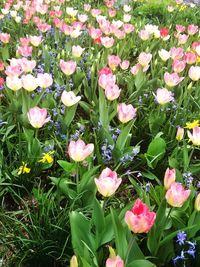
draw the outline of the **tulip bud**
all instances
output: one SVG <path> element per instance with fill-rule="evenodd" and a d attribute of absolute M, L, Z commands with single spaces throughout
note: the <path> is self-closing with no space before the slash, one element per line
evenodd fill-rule
<path fill-rule="evenodd" d="M 70 261 L 70 267 L 78 267 L 78 263 L 77 258 L 75 255 L 73 255 Z"/>
<path fill-rule="evenodd" d="M 179 126 L 177 130 L 176 138 L 179 142 L 183 139 L 184 133 L 184 129 L 183 128 Z"/>
<path fill-rule="evenodd" d="M 194 207 L 196 211 L 200 211 L 200 193 L 199 193 L 196 198 L 195 200 Z"/>
<path fill-rule="evenodd" d="M 171 169 L 171 171 L 168 167 L 165 173 L 164 180 L 164 185 L 166 189 L 169 189 L 172 183 L 175 182 L 176 177 L 176 173 L 175 169 Z"/>

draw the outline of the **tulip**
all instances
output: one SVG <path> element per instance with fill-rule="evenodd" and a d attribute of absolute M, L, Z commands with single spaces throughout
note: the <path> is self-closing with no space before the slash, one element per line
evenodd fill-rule
<path fill-rule="evenodd" d="M 167 168 L 165 172 L 164 179 L 164 185 L 165 189 L 169 189 L 172 183 L 174 183 L 176 179 L 176 171 L 175 169 L 171 169 Z"/>
<path fill-rule="evenodd" d="M 126 212 L 125 217 L 125 221 L 127 224 L 130 230 L 135 233 L 148 233 L 152 227 L 155 221 L 156 217 L 156 213 L 154 212 L 150 212 L 148 206 L 139 199 L 137 199 L 134 204 L 133 208 L 129 211 Z"/>
<path fill-rule="evenodd" d="M 163 105 L 172 101 L 174 101 L 173 93 L 170 91 L 169 91 L 165 88 L 161 88 L 157 89 L 155 97 L 156 100 L 159 104 Z"/>
<path fill-rule="evenodd" d="M 178 43 L 181 44 L 185 44 L 187 41 L 189 37 L 188 35 L 184 34 L 180 34 L 178 37 Z"/>
<path fill-rule="evenodd" d="M 141 30 L 138 34 L 140 38 L 144 41 L 148 40 L 150 37 L 150 33 L 146 30 Z"/>
<path fill-rule="evenodd" d="M 150 62 L 152 58 L 152 54 L 151 53 L 147 53 L 144 52 L 140 53 L 140 54 L 138 58 L 138 60 L 139 64 L 143 67 L 146 67 Z"/>
<path fill-rule="evenodd" d="M 28 60 L 25 58 L 21 58 L 23 59 L 19 59 L 19 63 L 21 67 L 22 71 L 27 73 L 28 72 L 33 72 L 31 71 L 35 68 L 36 64 L 36 61 L 34 60 Z"/>
<path fill-rule="evenodd" d="M 47 109 L 45 108 L 40 108 L 36 106 L 36 107 L 30 109 L 27 114 L 28 118 L 29 121 L 31 125 L 35 128 L 40 128 L 46 123 L 50 120 L 50 117 L 47 117 Z"/>
<path fill-rule="evenodd" d="M 188 72 L 190 79 L 192 79 L 194 81 L 198 81 L 200 78 L 200 66 L 191 66 L 189 70 L 189 74 Z"/>
<path fill-rule="evenodd" d="M 176 30 L 179 34 L 180 33 L 185 31 L 185 26 L 181 25 L 176 25 Z"/>
<path fill-rule="evenodd" d="M 101 37 L 100 40 L 101 40 L 101 44 L 106 48 L 109 48 L 113 46 L 114 44 L 114 38 L 112 37 Z"/>
<path fill-rule="evenodd" d="M 39 73 L 37 77 L 37 81 L 39 86 L 43 88 L 46 88 L 50 87 L 53 83 L 52 75 L 47 73 L 41 74 L 43 73 Z"/>
<path fill-rule="evenodd" d="M 118 67 L 121 62 L 121 59 L 117 56 L 113 55 L 109 55 L 108 58 L 108 64 L 110 68 L 110 69 L 114 70 Z"/>
<path fill-rule="evenodd" d="M 130 68 L 130 71 L 134 76 L 137 75 L 137 74 L 139 71 L 141 67 L 139 63 L 134 66 Z"/>
<path fill-rule="evenodd" d="M 117 109 L 118 114 L 118 118 L 122 123 L 126 123 L 134 118 L 135 118 L 137 109 L 132 106 L 131 104 L 127 105 L 124 103 L 120 103 L 122 104 L 118 104 Z"/>
<path fill-rule="evenodd" d="M 14 91 L 16 91 L 22 88 L 22 83 L 21 79 L 16 76 L 12 76 L 14 77 L 6 77 L 6 83 L 7 87 Z"/>
<path fill-rule="evenodd" d="M 98 179 L 95 178 L 95 183 L 100 194 L 104 196 L 104 197 L 108 197 L 114 194 L 115 192 L 118 188 L 122 181 L 122 179 L 117 177 L 117 173 L 108 168 L 105 168 L 100 175 Z"/>
<path fill-rule="evenodd" d="M 128 34 L 134 31 L 134 26 L 131 24 L 124 24 L 123 27 L 125 33 Z"/>
<path fill-rule="evenodd" d="M 116 80 L 116 76 L 112 74 L 109 74 L 105 75 L 107 74 L 103 74 L 99 76 L 98 82 L 99 86 L 100 86 L 104 89 L 107 88 L 105 87 L 109 85 L 111 86 L 115 84 Z"/>
<path fill-rule="evenodd" d="M 189 35 L 194 35 L 197 31 L 198 33 L 198 26 L 194 25 L 188 25 L 188 26 L 187 30 Z"/>
<path fill-rule="evenodd" d="M 123 70 L 127 70 L 129 68 L 130 62 L 127 60 L 125 60 L 121 62 L 120 65 L 121 69 Z"/>
<path fill-rule="evenodd" d="M 199 195 L 197 195 L 195 200 L 194 207 L 196 211 L 200 211 L 200 193 L 197 194 Z"/>
<path fill-rule="evenodd" d="M 70 260 L 70 267 L 78 267 L 78 263 L 77 258 L 74 254 Z"/>
<path fill-rule="evenodd" d="M 37 47 L 41 44 L 42 40 L 42 36 L 30 36 L 30 41 L 33 46 Z"/>
<path fill-rule="evenodd" d="M 164 49 L 162 49 L 158 51 L 158 53 L 160 57 L 163 61 L 167 61 L 170 57 L 170 52 L 169 52 Z"/>
<path fill-rule="evenodd" d="M 177 130 L 176 138 L 179 142 L 183 139 L 184 133 L 184 129 L 179 126 Z"/>
<path fill-rule="evenodd" d="M 64 60 L 60 60 L 60 67 L 64 74 L 68 76 L 72 75 L 75 71 L 76 70 L 76 66 L 77 66 L 76 62 L 71 60 L 66 62 Z"/>
<path fill-rule="evenodd" d="M 200 146 L 200 127 L 196 126 L 193 128 L 193 132 L 192 135 L 190 131 L 187 131 L 188 136 L 190 140 L 188 141 L 190 141 L 194 144 L 192 145 L 199 146 Z"/>
<path fill-rule="evenodd" d="M 192 64 L 196 63 L 197 57 L 198 56 L 194 53 L 190 52 L 184 54 L 184 59 L 186 62 L 186 63 L 191 65 Z"/>
<path fill-rule="evenodd" d="M 76 141 L 70 141 L 68 149 L 68 153 L 70 157 L 71 158 L 75 161 L 77 162 L 81 162 L 82 161 L 86 158 L 91 154 L 92 154 L 94 150 L 94 146 L 95 145 L 91 144 L 86 145 L 85 142 L 80 139 Z"/>
<path fill-rule="evenodd" d="M 22 81 L 22 87 L 26 90 L 30 92 L 34 90 L 38 87 L 38 83 L 37 78 L 36 78 L 32 75 L 30 74 L 26 74 L 28 75 L 23 75 L 21 79 Z"/>
<path fill-rule="evenodd" d="M 34 49 L 30 46 L 19 46 L 17 50 L 17 53 L 24 57 L 28 57 L 32 55 L 32 49 Z"/>
<path fill-rule="evenodd" d="M 111 101 L 112 101 L 118 98 L 120 94 L 121 90 L 119 88 L 116 84 L 110 85 L 108 84 L 105 89 L 105 94 L 107 99 Z"/>
<path fill-rule="evenodd" d="M 171 74 L 167 72 L 164 74 L 164 79 L 166 84 L 170 87 L 172 87 L 177 85 L 185 78 L 183 77 L 178 77 L 180 76 L 176 73 L 173 73 Z"/>
<path fill-rule="evenodd" d="M 62 95 L 61 96 L 61 100 L 64 105 L 68 107 L 70 107 L 74 105 L 80 101 L 81 97 L 82 96 L 76 96 L 73 91 L 68 91 L 70 92 L 63 91 Z"/>
<path fill-rule="evenodd" d="M 98 71 L 98 76 L 101 76 L 102 74 L 109 75 L 107 74 L 112 74 L 112 70 L 106 67 L 104 68 L 102 68 L 102 69 Z"/>
<path fill-rule="evenodd" d="M 168 204 L 174 207 L 182 207 L 184 203 L 188 198 L 191 192 L 191 190 L 185 190 L 182 184 L 174 182 L 175 183 L 172 183 L 170 187 L 167 191 L 165 197 L 167 201 Z"/>
<path fill-rule="evenodd" d="M 0 40 L 1 42 L 6 44 L 9 43 L 10 39 L 10 34 L 6 33 L 0 33 Z"/>
<path fill-rule="evenodd" d="M 183 71 L 185 69 L 186 63 L 184 60 L 180 61 L 181 60 L 174 60 L 173 65 L 172 63 L 172 68 L 174 72 L 179 73 Z"/>
<path fill-rule="evenodd" d="M 175 60 L 180 59 L 183 57 L 183 48 L 177 47 L 179 48 L 174 47 L 170 49 L 170 54 L 172 59 L 174 60 L 177 59 Z"/>
<path fill-rule="evenodd" d="M 72 54 L 73 56 L 78 58 L 81 57 L 82 54 L 85 49 L 83 48 L 78 45 L 79 46 L 72 46 Z"/>
<path fill-rule="evenodd" d="M 117 256 L 116 256 L 112 258 L 108 258 L 106 261 L 106 267 L 124 267 L 124 262 L 118 254 Z"/>

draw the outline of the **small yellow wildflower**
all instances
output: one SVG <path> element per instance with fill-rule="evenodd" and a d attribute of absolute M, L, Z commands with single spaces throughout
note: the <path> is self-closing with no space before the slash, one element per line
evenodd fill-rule
<path fill-rule="evenodd" d="M 195 120 L 192 122 L 187 122 L 185 127 L 183 128 L 192 129 L 195 127 L 199 127 L 200 126 L 199 121 L 200 120 Z"/>
<path fill-rule="evenodd" d="M 23 162 L 22 163 L 22 164 L 19 168 L 18 175 L 25 174 L 26 173 L 30 173 L 31 169 L 27 167 L 27 164 Z"/>
<path fill-rule="evenodd" d="M 198 56 L 197 61 L 197 63 L 200 63 L 200 56 Z"/>
<path fill-rule="evenodd" d="M 77 20 L 76 19 L 75 17 L 71 17 L 69 18 L 65 18 L 65 22 L 67 23 L 71 23 Z"/>
<path fill-rule="evenodd" d="M 50 151 L 46 153 L 41 154 L 44 155 L 42 157 L 38 162 L 51 164 L 52 162 L 53 164 L 53 160 L 54 160 L 52 156 L 52 155 L 54 152 L 55 151 Z"/>

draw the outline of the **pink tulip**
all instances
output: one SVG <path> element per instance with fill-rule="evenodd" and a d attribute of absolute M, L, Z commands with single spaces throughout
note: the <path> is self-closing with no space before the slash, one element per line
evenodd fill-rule
<path fill-rule="evenodd" d="M 42 74 L 41 72 L 40 74 L 38 74 L 37 78 L 38 86 L 43 87 L 41 88 L 46 88 L 50 87 L 53 83 L 52 75 L 47 73 Z"/>
<path fill-rule="evenodd" d="M 144 52 L 140 53 L 140 54 L 138 58 L 138 61 L 141 66 L 144 67 L 148 66 L 148 65 L 150 62 L 152 58 L 152 54 L 151 53 L 147 53 Z"/>
<path fill-rule="evenodd" d="M 20 65 L 22 70 L 27 73 L 28 72 L 33 72 L 31 71 L 35 68 L 36 64 L 36 61 L 34 60 L 27 60 L 27 58 L 21 58 L 23 59 L 19 59 L 19 65 Z"/>
<path fill-rule="evenodd" d="M 101 14 L 101 10 L 97 9 L 92 9 L 91 11 L 91 15 L 96 18 L 98 16 Z"/>
<path fill-rule="evenodd" d="M 130 68 L 131 73 L 135 76 L 136 74 L 137 76 L 137 74 L 141 68 L 140 64 L 139 63 L 134 66 Z"/>
<path fill-rule="evenodd" d="M 105 94 L 107 99 L 111 101 L 112 101 L 118 98 L 120 94 L 121 91 L 118 86 L 119 85 L 113 84 L 110 85 L 108 84 L 105 89 Z"/>
<path fill-rule="evenodd" d="M 199 146 L 200 146 L 200 127 L 197 127 L 197 126 L 193 128 L 193 132 L 192 135 L 190 131 L 187 131 L 188 136 L 190 140 L 188 141 L 190 141 L 194 144 L 192 145 Z"/>
<path fill-rule="evenodd" d="M 86 14 L 80 15 L 82 14 L 78 14 L 78 20 L 83 23 L 84 23 L 88 20 L 88 16 Z"/>
<path fill-rule="evenodd" d="M 61 96 L 61 100 L 64 105 L 68 107 L 72 106 L 79 102 L 81 98 L 81 96 L 76 96 L 73 91 L 67 92 L 68 91 L 63 91 L 62 95 Z"/>
<path fill-rule="evenodd" d="M 29 121 L 31 125 L 35 128 L 40 128 L 46 123 L 50 120 L 50 117 L 47 117 L 47 109 L 45 108 L 40 108 L 36 106 L 36 107 L 30 109 L 27 114 L 28 118 Z"/>
<path fill-rule="evenodd" d="M 81 57 L 81 56 L 85 49 L 79 46 L 79 45 L 77 46 L 72 46 L 72 54 L 73 56 L 78 58 Z"/>
<path fill-rule="evenodd" d="M 123 27 L 125 33 L 128 34 L 134 31 L 134 26 L 131 24 L 124 24 Z"/>
<path fill-rule="evenodd" d="M 89 12 L 91 8 L 91 5 L 89 4 L 84 4 L 84 10 L 87 12 Z"/>
<path fill-rule="evenodd" d="M 97 39 L 101 37 L 102 36 L 102 32 L 101 29 L 97 29 L 93 27 L 89 29 L 89 34 L 92 39 Z"/>
<path fill-rule="evenodd" d="M 20 38 L 20 45 L 24 46 L 28 46 L 30 42 L 30 38 Z"/>
<path fill-rule="evenodd" d="M 165 189 L 169 189 L 172 183 L 174 183 L 176 179 L 176 171 L 175 169 L 171 169 L 167 168 L 165 172 L 164 179 L 164 185 Z"/>
<path fill-rule="evenodd" d="M 120 40 L 124 39 L 126 36 L 125 32 L 122 30 L 116 29 L 114 32 L 115 37 Z"/>
<path fill-rule="evenodd" d="M 197 57 L 198 56 L 194 53 L 190 52 L 184 54 L 184 59 L 186 63 L 191 65 L 192 64 L 196 63 Z"/>
<path fill-rule="evenodd" d="M 112 37 L 101 37 L 100 40 L 101 40 L 101 44 L 106 48 L 109 48 L 113 46 L 114 44 L 114 38 Z"/>
<path fill-rule="evenodd" d="M 30 46 L 19 46 L 17 50 L 17 53 L 24 57 L 28 57 L 32 55 L 32 49 L 34 49 Z"/>
<path fill-rule="evenodd" d="M 176 30 L 179 34 L 180 33 L 185 31 L 185 26 L 181 25 L 176 25 Z"/>
<path fill-rule="evenodd" d="M 169 91 L 165 88 L 161 88 L 157 89 L 155 97 L 155 100 L 159 103 L 157 104 L 164 105 L 172 101 L 174 101 L 173 93 L 170 91 Z"/>
<path fill-rule="evenodd" d="M 118 118 L 122 123 L 126 123 L 131 120 L 135 118 L 136 117 L 136 113 L 137 109 L 132 106 L 131 104 L 127 105 L 124 103 L 120 103 L 122 104 L 118 104 L 117 109 L 118 114 Z"/>
<path fill-rule="evenodd" d="M 10 39 L 10 34 L 6 33 L 0 33 L 0 41 L 5 44 L 9 43 Z"/>
<path fill-rule="evenodd" d="M 100 175 L 98 179 L 95 178 L 95 183 L 100 194 L 104 196 L 104 197 L 108 197 L 114 194 L 115 192 L 118 188 L 122 181 L 122 179 L 117 177 L 117 173 L 108 168 L 105 168 Z"/>
<path fill-rule="evenodd" d="M 177 47 L 179 48 L 174 47 L 170 49 L 170 54 L 172 59 L 174 60 L 181 59 L 183 56 L 183 48 Z"/>
<path fill-rule="evenodd" d="M 189 70 L 189 74 L 188 72 L 190 79 L 192 79 L 193 81 L 197 81 L 200 80 L 200 66 L 191 66 Z"/>
<path fill-rule="evenodd" d="M 198 32 L 198 26 L 196 25 L 188 25 L 187 30 L 189 35 L 193 35 Z"/>
<path fill-rule="evenodd" d="M 115 17 L 117 12 L 116 11 L 115 9 L 109 9 L 108 11 L 109 17 Z"/>
<path fill-rule="evenodd" d="M 182 61 L 180 60 L 174 60 L 172 66 L 173 71 L 177 73 L 178 73 L 182 72 L 185 68 L 186 67 L 186 63 L 183 59 Z"/>
<path fill-rule="evenodd" d="M 124 267 L 124 262 L 121 258 L 120 256 L 115 256 L 112 258 L 108 258 L 106 261 L 106 267 Z"/>
<path fill-rule="evenodd" d="M 75 72 L 76 68 L 77 65 L 75 61 L 69 60 L 71 61 L 67 61 L 65 62 L 64 60 L 60 60 L 60 67 L 62 71 L 65 75 L 69 76 L 71 75 Z"/>
<path fill-rule="evenodd" d="M 182 184 L 174 182 L 175 183 L 172 183 L 170 187 L 167 191 L 165 197 L 167 201 L 168 204 L 174 207 L 182 207 L 184 203 L 188 198 L 191 192 L 191 190 L 185 190 Z"/>
<path fill-rule="evenodd" d="M 170 87 L 172 87 L 177 85 L 185 78 L 183 77 L 178 77 L 180 76 L 176 73 L 173 73 L 171 74 L 167 72 L 164 74 L 164 79 L 166 84 Z"/>
<path fill-rule="evenodd" d="M 148 40 L 151 36 L 150 33 L 146 30 L 141 30 L 138 34 L 140 38 L 144 41 Z"/>
<path fill-rule="evenodd" d="M 91 144 L 86 145 L 85 142 L 80 139 L 76 141 L 70 141 L 68 149 L 68 153 L 71 159 L 72 159 L 77 162 L 81 162 L 82 161 L 86 158 L 91 154 L 92 154 L 94 150 L 94 146 L 95 145 Z"/>
<path fill-rule="evenodd" d="M 178 44 L 185 44 L 187 41 L 189 37 L 188 35 L 184 34 L 179 34 L 178 39 Z"/>
<path fill-rule="evenodd" d="M 14 66 L 7 66 L 5 72 L 7 76 L 17 76 L 17 77 L 22 74 L 23 70 L 22 72 L 22 69 L 20 65 L 16 65 Z"/>
<path fill-rule="evenodd" d="M 98 82 L 99 86 L 100 86 L 104 89 L 106 89 L 106 86 L 111 86 L 115 84 L 116 80 L 116 76 L 112 74 L 109 74 L 105 75 L 107 74 L 103 74 L 99 76 Z"/>
<path fill-rule="evenodd" d="M 156 213 L 154 212 L 150 212 L 148 206 L 139 199 L 137 199 L 134 204 L 133 208 L 129 211 L 126 212 L 125 217 L 125 221 L 127 224 L 130 230 L 135 233 L 148 233 L 152 227 L 155 221 L 156 217 Z"/>
<path fill-rule="evenodd" d="M 102 68 L 102 69 L 98 71 L 98 74 L 99 78 L 102 74 L 109 75 L 107 74 L 112 74 L 112 70 L 106 67 Z"/>
<path fill-rule="evenodd" d="M 179 126 L 177 130 L 176 137 L 176 138 L 179 142 L 183 139 L 184 133 L 184 128 L 183 128 Z"/>
<path fill-rule="evenodd" d="M 125 60 L 121 62 L 120 65 L 121 69 L 123 70 L 127 70 L 129 68 L 130 62 L 127 60 Z"/>
<path fill-rule="evenodd" d="M 114 70 L 118 67 L 121 62 L 121 59 L 118 57 L 120 56 L 110 55 L 108 57 L 108 64 L 110 68 L 110 69 Z"/>

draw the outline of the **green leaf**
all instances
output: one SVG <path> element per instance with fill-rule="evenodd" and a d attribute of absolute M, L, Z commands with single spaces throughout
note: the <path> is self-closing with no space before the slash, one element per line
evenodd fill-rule
<path fill-rule="evenodd" d="M 156 265 L 155 265 L 149 261 L 147 260 L 135 260 L 133 261 L 126 266 L 129 267 L 156 267 Z"/>
<path fill-rule="evenodd" d="M 134 122 L 132 119 L 131 123 L 130 121 L 126 127 L 124 127 L 119 136 L 117 139 L 116 144 L 117 149 L 118 149 L 122 152 L 123 152 L 126 142 L 128 138 L 128 136 L 133 126 Z"/>
<path fill-rule="evenodd" d="M 107 129 L 108 127 L 109 122 L 108 119 L 109 112 L 107 111 L 109 111 L 105 96 L 103 89 L 99 87 L 99 111 L 100 121 L 103 127 Z"/>
<path fill-rule="evenodd" d="M 63 160 L 58 160 L 57 162 L 63 169 L 65 171 L 68 173 L 71 173 L 75 171 L 76 167 L 77 166 L 73 163 L 68 162 Z"/>
<path fill-rule="evenodd" d="M 156 167 L 158 162 L 162 159 L 166 151 L 166 144 L 165 140 L 160 137 L 155 137 L 149 145 L 148 148 L 147 153 L 145 153 L 145 157 L 147 161 L 148 166 L 153 169 L 154 168 Z"/>
<path fill-rule="evenodd" d="M 100 245 L 101 241 L 103 235 L 102 234 L 105 228 L 105 222 L 103 209 L 96 198 L 94 198 L 93 207 L 92 221 L 94 226 L 95 226 L 96 240 L 96 248 L 97 250 Z"/>
<path fill-rule="evenodd" d="M 126 238 L 126 233 L 125 229 L 122 224 L 118 217 L 113 209 L 111 209 L 111 213 L 113 226 L 114 230 L 115 240 L 117 250 L 117 254 L 121 256 L 124 260 L 125 258 L 128 246 Z"/>
<path fill-rule="evenodd" d="M 79 193 L 84 191 L 85 190 L 89 189 L 88 188 L 88 186 L 92 180 L 93 184 L 94 184 L 94 176 L 99 168 L 101 166 L 97 166 L 89 170 L 82 175 L 82 177 L 80 177 L 80 182 L 78 186 L 78 191 Z"/>
<path fill-rule="evenodd" d="M 135 80 L 135 85 L 137 90 L 140 90 L 144 84 L 146 80 L 146 77 L 143 71 L 140 69 L 137 74 Z"/>
<path fill-rule="evenodd" d="M 129 264 L 130 263 L 135 260 L 141 259 L 145 259 L 144 255 L 141 250 L 137 243 L 136 236 L 135 236 L 131 233 L 130 232 L 131 237 L 129 243 L 127 252 L 126 257 L 125 265 Z"/>

